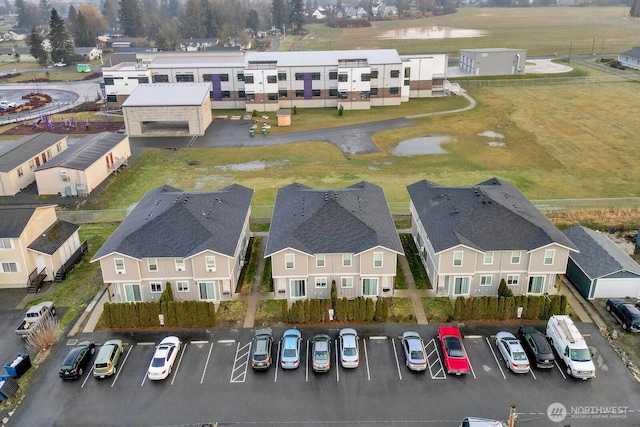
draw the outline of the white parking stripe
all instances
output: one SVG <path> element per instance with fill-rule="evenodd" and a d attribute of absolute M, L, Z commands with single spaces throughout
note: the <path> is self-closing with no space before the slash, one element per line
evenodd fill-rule
<path fill-rule="evenodd" d="M 145 371 L 143 379 L 140 385 L 142 387 L 144 384 L 147 378 L 147 371 Z"/>
<path fill-rule="evenodd" d="M 200 384 L 203 384 L 204 379 L 208 365 L 208 364 L 210 360 L 211 354 L 213 347 L 213 345 L 215 344 L 211 343 L 207 358 L 205 364 L 201 378 Z"/>
<path fill-rule="evenodd" d="M 367 372 L 368 381 L 370 381 L 371 380 L 370 375 L 370 370 L 368 360 L 368 355 L 366 343 L 366 340 L 363 340 L 364 350 L 365 356 L 365 360 Z"/>
<path fill-rule="evenodd" d="M 338 382 L 340 381 L 339 374 L 339 358 L 338 345 L 338 341 L 336 338 L 335 343 L 335 359 L 336 369 L 335 367 L 336 374 L 336 378 Z"/>
<path fill-rule="evenodd" d="M 400 367 L 394 338 L 392 338 L 391 341 L 395 359 L 396 363 L 397 370 L 399 377 L 400 380 L 402 380 L 401 370 Z"/>
<path fill-rule="evenodd" d="M 504 379 L 506 380 L 506 377 L 503 370 L 501 365 L 498 360 L 496 354 L 493 349 L 491 345 L 488 337 L 485 337 L 485 339 L 489 347 L 489 348 L 493 355 L 494 359 L 495 360 Z"/>
<path fill-rule="evenodd" d="M 554 360 L 555 365 L 565 380 L 567 379 L 563 371 L 560 367 L 557 361 L 558 360 Z"/>
<path fill-rule="evenodd" d="M 119 368 L 115 377 L 111 385 L 112 388 L 115 384 L 125 364 L 128 357 L 134 346 L 135 345 L 131 345 L 124 359 L 120 365 L 120 368 Z"/>
<path fill-rule="evenodd" d="M 241 383 L 245 382 L 249 361 L 251 345 L 251 341 L 247 342 L 249 343 L 241 347 L 240 346 L 240 342 L 238 342 L 230 379 L 230 383 Z"/>
<path fill-rule="evenodd" d="M 87 374 L 81 385 L 81 387 L 82 389 L 85 385 L 89 377 L 92 375 L 93 371 L 93 363 L 91 369 L 89 369 Z"/>
<path fill-rule="evenodd" d="M 447 379 L 447 375 L 445 371 L 444 365 L 440 356 L 436 342 L 435 338 L 433 338 L 424 346 L 424 350 L 427 356 L 427 360 L 428 366 L 430 373 L 432 379 Z M 434 359 L 435 354 L 435 359 L 432 364 L 431 360 Z M 432 351 L 428 349 L 432 347 Z"/>
<path fill-rule="evenodd" d="M 305 359 L 306 363 L 305 364 L 305 382 L 308 382 L 309 378 L 309 340 L 306 340 L 306 355 Z"/>
<path fill-rule="evenodd" d="M 178 363 L 174 372 L 173 373 L 173 377 L 171 383 L 171 385 L 173 385 L 183 357 L 185 351 L 187 346 L 187 343 L 184 343 L 182 350 L 182 352 L 178 361 Z"/>
<path fill-rule="evenodd" d="M 531 365 L 529 371 L 535 380 L 536 379 L 537 379 L 533 371 L 533 367 Z"/>
<path fill-rule="evenodd" d="M 274 382 L 278 381 L 277 380 L 278 373 L 279 369 L 280 361 L 281 341 L 278 342 L 277 357 L 275 363 L 275 371 Z"/>

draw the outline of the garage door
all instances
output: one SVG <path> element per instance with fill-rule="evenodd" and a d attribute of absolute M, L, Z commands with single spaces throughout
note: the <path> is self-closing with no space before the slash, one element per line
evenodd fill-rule
<path fill-rule="evenodd" d="M 599 279 L 596 284 L 596 288 L 594 298 L 623 298 L 627 297 L 634 298 L 640 298 L 640 278 L 627 278 L 623 279 Z"/>

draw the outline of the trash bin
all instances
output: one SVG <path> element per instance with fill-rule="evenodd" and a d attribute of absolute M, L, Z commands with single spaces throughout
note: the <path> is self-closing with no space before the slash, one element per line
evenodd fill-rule
<path fill-rule="evenodd" d="M 262 135 L 266 135 L 267 133 L 267 128 L 262 127 L 264 128 L 261 129 Z"/>
<path fill-rule="evenodd" d="M 4 367 L 7 374 L 14 378 L 18 378 L 24 374 L 31 366 L 29 355 L 25 353 L 18 353 L 15 357 L 8 362 Z"/>
<path fill-rule="evenodd" d="M 18 388 L 17 381 L 13 378 L 9 376 L 5 375 L 0 375 L 0 402 L 2 402 L 4 398 L 10 399 L 16 392 Z"/>
<path fill-rule="evenodd" d="M 252 137 L 253 137 L 255 133 L 255 129 L 253 128 L 252 127 L 249 131 L 249 135 Z"/>

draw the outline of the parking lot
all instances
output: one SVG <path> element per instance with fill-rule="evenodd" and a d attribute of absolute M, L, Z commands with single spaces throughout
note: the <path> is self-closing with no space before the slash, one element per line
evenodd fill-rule
<path fill-rule="evenodd" d="M 562 403 L 569 414 L 562 425 L 603 425 L 603 415 L 583 414 L 598 408 L 599 412 L 617 410 L 616 425 L 640 425 L 640 388 L 619 359 L 591 324 L 580 325 L 593 352 L 598 376 L 588 382 L 566 377 L 562 364 L 548 371 L 536 370 L 520 375 L 507 371 L 487 328 L 463 328 L 464 342 L 472 368 L 472 374 L 459 377 L 446 375 L 443 368 L 442 351 L 436 338 L 436 326 L 378 325 L 355 326 L 360 336 L 359 368 L 346 370 L 338 365 L 336 339 L 339 328 L 302 328 L 301 363 L 297 370 L 283 370 L 277 367 L 278 341 L 285 328 L 274 328 L 273 364 L 269 370 L 254 372 L 249 361 L 253 329 L 239 329 L 177 332 L 183 343 L 170 376 L 166 380 L 155 382 L 147 379 L 146 372 L 157 342 L 168 333 L 92 334 L 78 338 L 95 340 L 97 344 L 113 338 L 121 338 L 125 344 L 117 374 L 103 380 L 95 379 L 90 371 L 75 381 L 63 381 L 58 378 L 58 368 L 68 349 L 64 345 L 41 366 L 37 381 L 28 397 L 11 419 L 10 425 L 72 425 L 83 419 L 91 419 L 91 425 L 197 425 L 206 423 L 319 425 L 329 423 L 348 426 L 358 420 L 359 425 L 455 425 L 467 415 L 507 419 L 511 403 L 516 405 L 520 422 L 529 426 L 551 425 L 546 411 L 552 403 Z M 414 372 L 407 369 L 399 338 L 404 330 L 415 329 L 423 338 L 429 361 L 426 372 Z M 314 374 L 310 365 L 311 340 L 314 333 L 328 333 L 332 338 L 332 366 L 328 373 Z M 580 419 L 570 420 L 572 410 Z M 490 325 L 489 329 L 500 330 L 499 325 Z M 516 325 L 505 329 L 515 331 Z"/>

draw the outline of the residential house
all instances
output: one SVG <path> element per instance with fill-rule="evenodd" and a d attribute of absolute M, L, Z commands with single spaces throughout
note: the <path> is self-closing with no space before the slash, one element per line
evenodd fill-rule
<path fill-rule="evenodd" d="M 26 39 L 28 34 L 29 33 L 25 30 L 21 29 L 12 29 L 5 33 L 3 37 L 6 41 L 22 41 Z"/>
<path fill-rule="evenodd" d="M 581 226 L 575 226 L 562 232 L 578 247 L 579 252 L 570 254 L 566 276 L 586 299 L 605 298 L 640 298 L 640 266 L 606 234 Z"/>
<path fill-rule="evenodd" d="M 67 149 L 67 136 L 44 132 L 39 134 L 26 136 L 14 141 L 0 143 L 0 196 L 13 196 L 35 181 L 35 169 Z"/>
<path fill-rule="evenodd" d="M 176 300 L 201 300 L 217 302 L 232 299 L 244 261 L 250 238 L 249 217 L 253 189 L 234 184 L 217 191 L 189 193 L 169 186 L 159 187 L 147 193 L 92 258 L 91 262 L 99 261 L 103 280 L 110 293 L 110 301 L 118 302 L 157 301 L 167 285 L 171 286 Z"/>
<path fill-rule="evenodd" d="M 74 55 L 81 57 L 85 61 L 91 61 L 102 58 L 102 50 L 97 47 L 75 47 L 74 50 Z"/>
<path fill-rule="evenodd" d="M 330 298 L 332 282 L 336 282 L 338 297 L 364 297 L 392 296 L 395 283 L 397 256 L 405 255 L 385 197 L 381 187 L 365 182 L 360 182 L 344 189 L 314 189 L 297 183 L 278 189 L 264 258 L 270 258 L 275 297 L 279 299 Z"/>
<path fill-rule="evenodd" d="M 131 154 L 128 135 L 108 132 L 88 135 L 76 142 L 62 153 L 35 169 L 35 176 L 38 194 L 43 195 L 86 196 L 111 175 L 116 173 L 127 164 Z"/>
<path fill-rule="evenodd" d="M 327 19 L 327 11 L 324 7 L 320 6 L 319 6 L 312 12 L 311 16 L 312 20 L 317 21 L 322 21 Z"/>
<path fill-rule="evenodd" d="M 576 246 L 541 213 L 532 204 L 514 185 L 496 178 L 471 186 L 445 186 L 426 180 L 422 180 L 407 187 L 410 198 L 411 232 L 430 280 L 437 294 L 451 297 L 496 295 L 500 281 L 504 280 L 515 295 L 542 295 L 555 292 L 556 278 L 565 273 L 570 252 L 577 252 Z"/>
<path fill-rule="evenodd" d="M 0 288 L 17 288 L 28 287 L 36 291 L 44 281 L 62 280 L 75 264 L 87 250 L 87 242 L 80 243 L 78 232 L 79 226 L 56 218 L 55 204 L 47 206 L 0 206 Z"/>
<path fill-rule="evenodd" d="M 637 46 L 623 53 L 618 56 L 618 60 L 622 65 L 626 67 L 635 69 L 640 71 L 640 46 Z"/>

